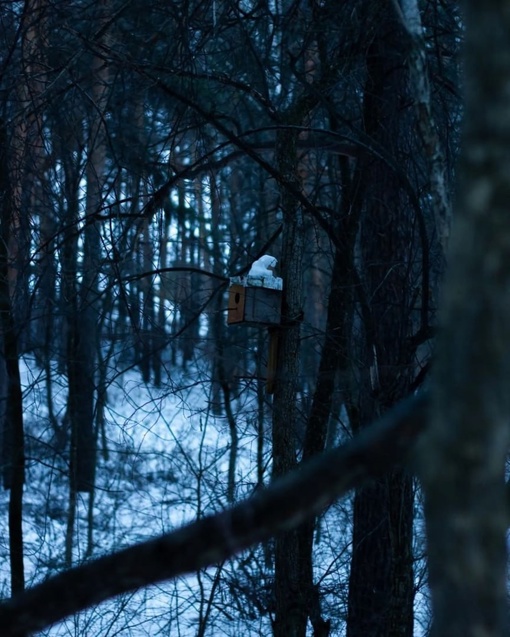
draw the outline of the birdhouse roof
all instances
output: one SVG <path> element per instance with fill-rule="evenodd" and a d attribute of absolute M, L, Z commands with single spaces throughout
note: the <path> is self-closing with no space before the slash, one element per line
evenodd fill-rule
<path fill-rule="evenodd" d="M 280 277 L 256 275 L 248 275 L 246 276 L 231 277 L 229 283 L 241 285 L 244 287 L 259 287 L 276 290 L 283 290 L 283 281 Z"/>

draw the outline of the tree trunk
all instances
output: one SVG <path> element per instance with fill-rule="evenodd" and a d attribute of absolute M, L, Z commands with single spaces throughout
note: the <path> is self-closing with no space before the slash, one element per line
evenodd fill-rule
<path fill-rule="evenodd" d="M 414 264 L 420 251 L 413 231 L 416 223 L 399 177 L 388 162 L 379 158 L 362 158 L 356 176 L 358 197 L 354 204 L 361 207 L 360 232 L 362 267 L 364 339 L 359 356 L 365 362 L 361 372 L 358 409 L 351 411 L 353 431 L 370 423 L 411 391 L 414 353 L 404 345 L 411 335 L 415 315 L 411 291 L 417 274 Z M 413 559 L 412 555 L 413 489 L 411 477 L 402 472 L 395 472 L 356 492 L 354 502 L 352 563 L 349 584 L 347 636 L 352 637 L 411 637 L 413 630 Z M 401 24 L 385 7 L 374 13 L 373 38 L 367 53 L 367 78 L 365 90 L 364 117 L 365 131 L 377 146 L 383 148 L 400 167 L 405 166 L 403 157 L 409 143 L 403 137 L 411 126 L 409 110 L 403 107 L 406 86 Z"/>
<path fill-rule="evenodd" d="M 106 157 L 106 139 L 105 116 L 109 92 L 109 68 L 100 57 L 94 56 L 92 60 L 92 94 L 94 110 L 90 115 L 86 175 L 87 186 L 86 197 L 86 210 L 87 220 L 83 234 L 83 263 L 82 280 L 79 292 L 78 313 L 73 317 L 70 343 L 69 408 L 72 434 L 71 473 L 71 490 L 91 492 L 93 488 L 95 464 L 94 414 L 97 331 L 99 305 L 98 278 L 101 255 L 100 229 L 94 218 L 101 209 Z M 108 14 L 108 0 L 102 0 L 99 4 L 99 21 L 104 21 Z"/>
<path fill-rule="evenodd" d="M 14 218 L 13 200 L 9 175 L 7 135 L 2 121 L 0 131 L 0 193 L 1 199 L 0 222 L 0 303 L 2 354 L 5 379 L 5 395 L 6 399 L 3 424 L 2 451 L 4 487 L 10 488 L 9 509 L 9 538 L 11 577 L 11 595 L 22 592 L 25 586 L 23 555 L 23 538 L 22 519 L 23 489 L 25 473 L 24 434 L 22 395 L 18 357 L 18 344 L 19 332 L 13 313 L 13 296 L 16 288 L 11 287 L 10 282 L 15 281 L 11 273 L 12 265 L 9 249 Z"/>
<path fill-rule="evenodd" d="M 502 637 L 508 634 L 507 546 L 508 502 L 505 492 L 505 464 L 509 447 L 510 395 L 508 384 L 510 373 L 510 220 L 508 213 L 510 157 L 510 101 L 508 89 L 510 78 L 510 13 L 504 0 L 481 3 L 466 1 L 466 92 L 465 133 L 460 171 L 460 195 L 452 236 L 451 268 L 444 294 L 445 306 L 434 371 L 434 403 L 430 436 L 423 450 L 423 481 L 425 489 L 430 581 L 433 609 L 433 637 Z"/>
<path fill-rule="evenodd" d="M 297 443 L 295 427 L 298 420 L 296 397 L 300 372 L 299 348 L 300 344 L 300 324 L 302 313 L 302 259 L 305 235 L 302 210 L 292 192 L 282 186 L 281 193 L 281 202 L 284 218 L 282 241 L 281 273 L 284 283 L 282 314 L 282 327 L 279 334 L 277 367 L 273 405 L 272 441 L 273 445 L 273 478 L 283 476 L 297 465 L 296 455 Z M 276 611 L 273 629 L 275 637 L 305 637 L 308 617 L 306 602 L 302 595 L 299 562 L 299 535 L 297 529 L 278 535 L 275 544 L 275 579 Z M 278 168 L 292 190 L 300 187 L 297 172 L 296 135 L 294 131 L 283 130 L 278 133 L 276 153 Z"/>

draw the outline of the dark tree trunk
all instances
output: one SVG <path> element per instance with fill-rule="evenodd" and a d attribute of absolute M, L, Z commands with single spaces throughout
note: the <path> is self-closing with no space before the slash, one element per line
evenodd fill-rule
<path fill-rule="evenodd" d="M 337 245 L 335 252 L 327 311 L 325 336 L 320 359 L 317 380 L 306 428 L 303 449 L 303 462 L 320 453 L 325 449 L 338 370 L 349 367 L 348 350 L 352 313 L 353 291 L 352 279 L 353 271 L 354 244 L 356 237 L 356 218 L 348 219 L 348 196 L 346 195 L 342 209 L 342 221 L 338 224 L 341 229 L 337 234 Z M 307 610 L 314 633 L 314 637 L 328 637 L 330 630 L 330 622 L 322 617 L 320 591 L 313 578 L 313 543 L 315 522 L 313 518 L 298 529 L 301 590 L 305 591 Z M 344 392 L 349 390 L 344 387 Z"/>
<path fill-rule="evenodd" d="M 82 277 L 78 297 L 79 312 L 73 317 L 73 333 L 69 343 L 69 401 L 72 431 L 71 476 L 71 490 L 92 492 L 94 485 L 96 446 L 94 427 L 94 413 L 96 384 L 95 379 L 97 358 L 100 297 L 99 286 L 101 254 L 100 224 L 95 220 L 103 204 L 103 188 L 105 181 L 107 146 L 106 114 L 110 87 L 110 69 L 99 56 L 93 56 L 92 61 L 92 92 L 94 108 L 89 115 L 86 165 L 85 174 L 87 184 L 85 201 L 87 220 L 83 233 L 83 262 Z M 110 12 L 109 0 L 101 0 L 97 7 L 97 20 L 105 24 Z"/>
<path fill-rule="evenodd" d="M 91 342 L 90 333 L 94 334 L 90 312 L 82 312 L 74 314 L 70 331 L 68 355 L 69 406 L 69 413 L 72 429 L 70 474 L 72 490 L 90 492 L 93 487 L 95 452 L 95 444 L 93 428 L 94 416 L 94 398 L 95 384 L 94 380 L 95 344 Z"/>
<path fill-rule="evenodd" d="M 364 337 L 360 356 L 364 366 L 361 372 L 358 408 L 351 412 L 354 431 L 374 420 L 409 392 L 413 376 L 413 354 L 405 345 L 412 332 L 415 315 L 411 291 L 419 279 L 420 252 L 413 232 L 416 224 L 410 204 L 395 169 L 386 160 L 365 158 L 360 163 L 356 177 L 358 189 L 357 205 L 361 209 L 360 243 L 362 269 Z M 347 637 L 411 637 L 413 630 L 413 561 L 412 557 L 413 487 L 411 478 L 403 473 L 396 472 L 356 492 L 354 502 L 353 533 L 353 550 L 349 585 Z M 367 52 L 364 115 L 365 131 L 377 146 L 384 149 L 394 164 L 405 170 L 406 131 L 412 130 L 405 98 L 406 79 L 400 25 L 385 6 L 375 14 L 373 39 Z"/>
<path fill-rule="evenodd" d="M 10 488 L 9 511 L 9 538 L 11 577 L 11 591 L 12 595 L 22 592 L 25 586 L 23 555 L 22 505 L 25 472 L 24 433 L 21 384 L 18 357 L 18 345 L 19 333 L 13 313 L 13 295 L 17 286 L 11 284 L 15 279 L 12 270 L 10 246 L 17 241 L 19 237 L 12 237 L 14 213 L 9 174 L 7 137 L 3 122 L 0 129 L 0 199 L 1 203 L 0 218 L 0 322 L 2 353 L 2 373 L 5 389 L 2 428 L 2 454 L 4 487 Z"/>
<path fill-rule="evenodd" d="M 412 522 L 413 488 L 411 478 L 399 471 L 379 480 L 357 492 L 354 501 L 354 518 L 353 549 L 349 596 L 348 634 L 357 637 L 369 635 L 411 636 L 413 629 L 412 616 L 413 590 L 412 567 Z"/>
<path fill-rule="evenodd" d="M 296 467 L 296 425 L 298 418 L 296 397 L 299 369 L 300 322 L 302 311 L 302 260 L 304 240 L 303 212 L 296 199 L 284 186 L 281 192 L 281 201 L 284 218 L 282 245 L 281 273 L 284 283 L 282 315 L 283 326 L 279 335 L 278 357 L 273 407 L 273 477 L 278 478 Z M 307 621 L 307 605 L 301 589 L 299 535 L 297 529 L 278 535 L 275 542 L 275 584 L 276 610 L 273 628 L 274 637 L 305 637 Z M 277 148 L 278 167 L 292 189 L 300 187 L 297 172 L 296 135 L 294 131 L 283 131 L 278 133 Z"/>
<path fill-rule="evenodd" d="M 12 594 L 23 592 L 25 584 L 23 554 L 23 531 L 22 527 L 23 489 L 25 470 L 24 439 L 24 430 L 22 404 L 22 393 L 18 357 L 18 335 L 12 315 L 12 308 L 1 307 L 4 353 L 8 384 L 6 414 L 6 421 L 9 432 L 10 452 L 10 472 L 9 529 L 9 538 L 11 569 L 11 588 Z"/>
<path fill-rule="evenodd" d="M 508 463 L 510 396 L 508 388 L 510 373 L 510 221 L 508 207 L 510 196 L 510 121 L 509 117 L 510 45 L 509 39 L 510 15 L 507 2 L 499 0 L 484 4 L 470 0 L 464 3 L 467 29 L 465 67 L 467 76 L 464 145 L 460 167 L 459 203 L 455 217 L 450 258 L 451 266 L 445 286 L 443 324 L 437 343 L 437 360 L 434 365 L 434 403 L 429 433 L 423 453 L 423 482 L 425 494 L 430 581 L 434 622 L 431 634 L 435 637 L 502 637 L 509 634 L 508 589 L 508 486 L 505 482 Z"/>

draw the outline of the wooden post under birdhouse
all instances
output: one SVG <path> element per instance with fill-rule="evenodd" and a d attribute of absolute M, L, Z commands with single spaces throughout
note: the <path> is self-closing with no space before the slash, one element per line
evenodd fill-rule
<path fill-rule="evenodd" d="M 278 355 L 278 344 L 279 328 L 275 327 L 268 328 L 269 340 L 269 345 L 266 376 L 266 394 L 274 394 Z"/>

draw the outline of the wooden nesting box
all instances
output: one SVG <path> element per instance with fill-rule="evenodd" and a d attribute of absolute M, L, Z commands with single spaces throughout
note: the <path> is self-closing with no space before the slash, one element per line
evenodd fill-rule
<path fill-rule="evenodd" d="M 258 277 L 249 276 L 232 278 L 229 290 L 229 298 L 227 320 L 227 324 L 243 324 L 264 326 L 279 325 L 281 321 L 282 288 L 281 279 L 274 277 Z"/>

